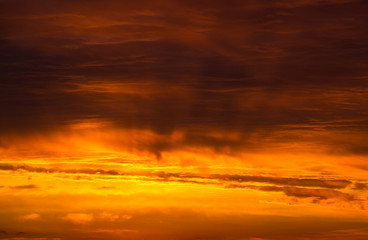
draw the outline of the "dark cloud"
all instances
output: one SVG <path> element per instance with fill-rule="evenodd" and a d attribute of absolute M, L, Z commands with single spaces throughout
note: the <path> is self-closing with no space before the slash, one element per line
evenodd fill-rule
<path fill-rule="evenodd" d="M 349 201 L 354 199 L 354 197 L 349 194 L 334 190 L 328 189 L 313 189 L 301 188 L 289 187 L 285 187 L 283 190 L 284 193 L 289 196 L 293 196 L 303 198 L 311 197 L 315 197 L 321 199 L 337 198 Z"/>
<path fill-rule="evenodd" d="M 24 185 L 10 186 L 10 188 L 15 189 L 35 189 L 39 187 L 33 184 L 27 184 L 29 185 Z"/>
<path fill-rule="evenodd" d="M 287 125 L 303 126 L 314 123 L 336 120 L 347 121 L 366 118 L 365 100 L 352 91 L 367 88 L 366 83 L 367 40 L 365 3 L 361 1 L 282 1 L 275 3 L 260 1 L 238 2 L 229 5 L 216 1 L 148 3 L 129 3 L 125 1 L 110 1 L 102 6 L 100 2 L 38 1 L 34 4 L 19 0 L 10 2 L 2 1 L 2 26 L 0 62 L 2 66 L 0 127 L 2 134 L 50 131 L 64 127 L 75 121 L 93 118 L 107 120 L 122 128 L 148 128 L 160 134 L 170 133 L 176 129 L 234 130 L 244 134 L 246 139 L 249 132 L 258 133 L 267 128 L 266 139 L 276 138 L 273 132 Z M 157 86 L 179 87 L 177 91 L 150 96 L 119 94 L 88 91 L 76 91 L 76 83 L 93 84 L 97 77 L 102 85 L 112 83 L 137 84 L 154 81 Z M 204 135 L 198 134 L 182 144 L 202 144 L 216 148 L 220 144 L 236 148 L 240 145 L 247 146 L 247 142 L 238 141 L 221 143 L 209 139 Z M 170 144 L 154 143 L 150 148 L 160 157 L 161 150 L 170 149 Z M 346 150 L 361 154 L 363 149 L 348 146 Z M 350 129 L 353 124 L 343 126 L 331 123 L 331 127 Z M 355 124 L 355 128 L 365 128 L 366 120 Z M 175 14 L 169 9 L 182 9 L 186 14 Z M 184 89 L 188 94 L 184 95 L 176 94 Z M 143 84 L 141 90 L 148 90 Z"/>
<path fill-rule="evenodd" d="M 314 179 L 292 178 L 269 177 L 259 176 L 255 176 L 233 175 L 212 175 L 212 178 L 224 180 L 228 181 L 243 182 L 254 182 L 267 183 L 279 185 L 302 186 L 314 187 L 333 188 L 344 188 L 351 184 L 352 182 L 348 180 L 334 180 Z"/>
<path fill-rule="evenodd" d="M 355 184 L 354 182 L 353 189 L 358 190 L 368 190 L 368 184 L 366 183 L 356 182 Z"/>
<path fill-rule="evenodd" d="M 27 165 L 22 165 L 4 164 L 0 164 L 0 169 L 3 170 L 10 170 L 12 171 L 23 170 L 31 172 L 46 173 L 56 173 L 60 172 L 74 174 L 80 173 L 81 174 L 91 174 L 112 175 L 125 175 L 115 170 L 92 169 L 67 169 L 53 168 L 35 167 Z M 28 186 L 33 186 L 31 185 L 25 185 Z"/>
<path fill-rule="evenodd" d="M 351 201 L 355 200 L 354 196 L 350 195 L 350 194 L 335 190 L 329 189 L 315 189 L 309 188 L 291 187 L 269 186 L 261 186 L 245 185 L 233 184 L 229 184 L 225 186 L 228 188 L 237 188 L 254 189 L 262 191 L 271 192 L 282 192 L 288 196 L 300 198 L 315 198 L 320 200 L 333 199 L 338 199 L 346 201 Z"/>
<path fill-rule="evenodd" d="M 73 129 L 76 123 L 97 122 L 117 132 L 112 141 L 101 139 L 104 148 L 123 152 L 129 150 L 152 154 L 163 164 L 167 152 L 181 151 L 199 154 L 210 152 L 224 156 L 235 156 L 248 164 L 245 154 L 279 152 L 283 154 L 296 153 L 367 156 L 368 145 L 368 95 L 368 28 L 367 1 L 351 0 L 291 0 L 269 1 L 263 0 L 231 1 L 209 0 L 166 1 L 88 0 L 0 0 L 0 154 L 11 152 L 21 155 L 24 148 L 30 154 L 38 155 L 38 140 L 48 138 L 57 142 L 60 132 L 74 136 L 85 132 Z M 366 223 L 333 219 L 292 218 L 273 216 L 231 216 L 220 219 L 193 214 L 185 215 L 159 212 L 146 216 L 138 216 L 123 224 L 128 228 L 141 230 L 141 239 L 245 239 L 249 238 L 282 239 L 367 239 Z M 185 184 L 212 184 L 222 187 L 241 188 L 267 192 L 278 192 L 293 198 L 311 198 L 316 201 L 334 199 L 353 202 L 357 200 L 342 189 L 360 193 L 367 190 L 367 184 L 363 180 L 356 182 L 346 169 L 342 178 L 332 174 L 328 177 L 284 177 L 280 175 L 209 174 L 160 172 L 156 171 L 128 172 L 112 169 L 42 167 L 30 165 L 7 164 L 4 156 L 0 171 L 25 171 L 89 181 L 100 176 L 161 182 L 179 182 Z M 66 239 L 98 238 L 107 239 L 105 233 L 82 233 L 74 228 L 64 235 L 65 226 L 56 222 L 49 230 L 64 228 L 55 237 Z M 312 160 L 304 165 L 305 169 L 312 169 L 316 164 L 333 167 L 322 158 Z M 352 161 L 347 164 L 365 172 L 368 168 L 365 163 Z M 37 189 L 35 184 L 9 186 L 16 190 Z M 124 237 L 108 236 L 109 239 L 136 239 L 128 232 Z M 35 233 L 26 236 L 39 238 L 55 236 Z M 15 239 L 20 230 L 5 229 Z M 360 236 L 343 232 L 358 229 L 363 232 Z M 139 135 L 141 130 L 153 133 L 148 137 Z M 332 172 L 336 170 L 327 167 L 316 171 Z M 96 132 L 105 132 L 105 127 L 97 127 Z M 120 136 L 120 131 L 134 133 Z M 177 138 L 172 136 L 179 132 L 181 136 Z M 165 228 L 165 233 L 156 231 Z M 100 190 L 110 189 L 107 185 Z"/>

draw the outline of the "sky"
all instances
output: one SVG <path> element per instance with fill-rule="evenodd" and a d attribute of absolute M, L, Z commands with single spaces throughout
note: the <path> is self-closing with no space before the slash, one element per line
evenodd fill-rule
<path fill-rule="evenodd" d="M 0 0 L 0 240 L 77 240 L 81 239 L 114 240 L 362 240 L 368 239 L 368 2 L 363 0 L 227 0 L 185 0 L 130 1 L 124 0 Z"/>

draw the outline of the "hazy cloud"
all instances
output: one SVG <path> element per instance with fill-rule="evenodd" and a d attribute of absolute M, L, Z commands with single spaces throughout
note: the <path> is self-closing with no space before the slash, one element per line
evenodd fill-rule
<path fill-rule="evenodd" d="M 63 217 L 61 218 L 67 221 L 69 221 L 76 224 L 83 224 L 81 225 L 87 224 L 93 221 L 94 217 L 93 214 L 81 213 L 69 213 Z"/>
<path fill-rule="evenodd" d="M 37 220 L 41 218 L 40 215 L 41 214 L 33 213 L 29 213 L 31 214 L 27 214 L 20 217 L 20 219 L 25 221 L 30 220 Z"/>

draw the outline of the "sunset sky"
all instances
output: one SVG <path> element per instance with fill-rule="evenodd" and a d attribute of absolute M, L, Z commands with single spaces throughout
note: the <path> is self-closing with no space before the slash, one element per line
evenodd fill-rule
<path fill-rule="evenodd" d="M 0 0 L 0 239 L 15 240 L 310 240 L 368 240 L 368 1 L 342 0 L 129 0 Z"/>

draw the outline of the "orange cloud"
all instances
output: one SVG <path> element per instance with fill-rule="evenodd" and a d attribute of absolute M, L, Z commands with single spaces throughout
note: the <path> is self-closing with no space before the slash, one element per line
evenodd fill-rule
<path fill-rule="evenodd" d="M 269 1 L 259 0 L 237 1 L 146 1 L 109 0 L 101 1 L 0 0 L 0 162 L 0 239 L 148 239 L 285 240 L 366 239 L 368 235 L 366 224 L 367 207 L 368 105 L 367 64 L 368 17 L 365 2 L 356 0 L 291 0 Z"/>
<path fill-rule="evenodd" d="M 20 217 L 21 220 L 26 220 L 24 221 L 29 220 L 37 220 L 41 218 L 40 215 L 41 214 L 33 213 L 29 213 L 31 214 L 27 214 Z"/>
<path fill-rule="evenodd" d="M 63 217 L 61 218 L 67 221 L 69 221 L 76 224 L 83 224 L 81 225 L 87 224 L 93 221 L 94 217 L 92 214 L 80 213 L 69 213 Z"/>

